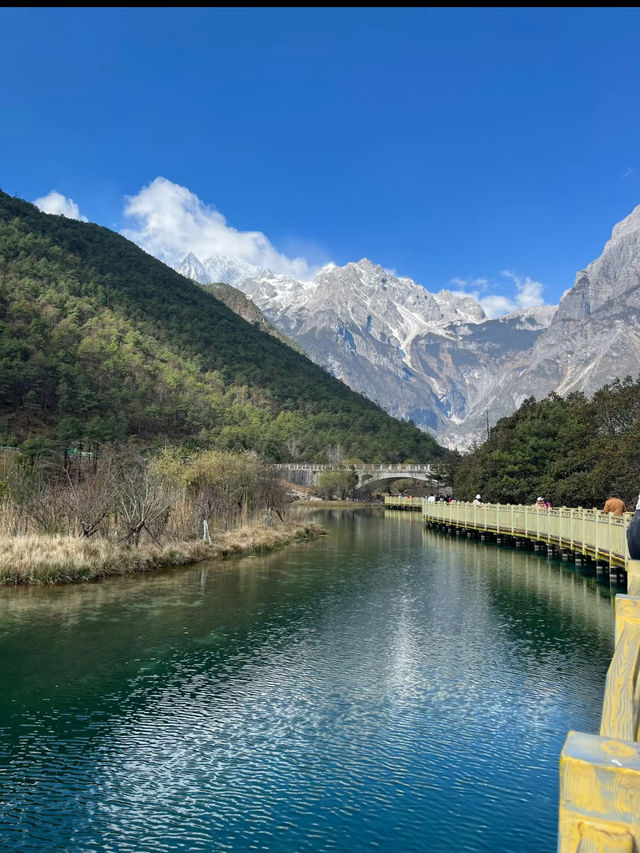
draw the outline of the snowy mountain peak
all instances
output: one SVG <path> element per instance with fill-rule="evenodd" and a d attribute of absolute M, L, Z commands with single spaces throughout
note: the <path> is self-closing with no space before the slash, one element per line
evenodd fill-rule
<path fill-rule="evenodd" d="M 443 318 L 446 322 L 479 323 L 486 319 L 486 315 L 480 303 L 474 298 L 468 295 L 461 295 L 448 290 L 441 290 L 435 296 L 436 301 L 440 309 Z"/>
<path fill-rule="evenodd" d="M 203 263 L 192 253 L 187 254 L 178 271 L 201 282 L 225 282 L 247 294 L 279 330 L 295 340 L 315 362 L 321 364 L 353 388 L 379 403 L 392 417 L 409 418 L 421 428 L 435 434 L 442 443 L 464 449 L 474 437 L 483 436 L 489 414 L 492 422 L 514 411 L 529 395 L 541 399 L 552 391 L 563 395 L 575 389 L 589 394 L 613 379 L 637 374 L 640 357 L 640 205 L 614 227 L 601 255 L 577 273 L 574 285 L 565 291 L 559 306 L 538 306 L 519 309 L 489 320 L 479 302 L 471 296 L 444 289 L 434 294 L 410 278 L 400 276 L 366 258 L 340 266 L 326 263 L 311 281 L 304 282 L 231 258 L 212 256 Z"/>
<path fill-rule="evenodd" d="M 186 277 L 204 284 L 209 284 L 211 281 L 204 266 L 196 256 L 190 251 L 177 268 L 177 271 Z"/>
<path fill-rule="evenodd" d="M 262 272 L 259 268 L 241 259 L 234 259 L 218 255 L 214 255 L 209 257 L 203 264 L 209 277 L 212 282 L 221 282 L 235 286 L 241 281 L 246 278 L 254 276 Z"/>

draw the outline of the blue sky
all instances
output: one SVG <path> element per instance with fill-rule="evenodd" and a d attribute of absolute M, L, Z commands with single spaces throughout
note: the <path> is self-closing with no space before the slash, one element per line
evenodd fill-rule
<path fill-rule="evenodd" d="M 620 8 L 293 8 L 0 8 L 2 104 L 0 123 L 0 189 L 33 202 L 54 190 L 77 205 L 78 215 L 128 234 L 160 256 L 211 243 L 214 250 L 262 251 L 291 273 L 330 261 L 340 264 L 366 257 L 433 290 L 463 288 L 494 300 L 494 313 L 519 300 L 557 302 L 579 270 L 598 257 L 614 226 L 640 203 L 640 10 Z"/>

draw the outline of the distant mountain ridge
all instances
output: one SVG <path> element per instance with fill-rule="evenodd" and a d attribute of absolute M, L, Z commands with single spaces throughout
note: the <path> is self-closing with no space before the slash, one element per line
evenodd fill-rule
<path fill-rule="evenodd" d="M 589 394 L 618 377 L 636 377 L 640 363 L 640 206 L 615 226 L 601 256 L 577 274 L 574 285 L 566 291 L 559 306 L 541 306 L 518 310 L 496 319 L 488 319 L 477 299 L 445 290 L 433 294 L 409 278 L 395 276 L 366 259 L 340 267 L 330 264 L 322 268 L 312 281 L 302 282 L 217 255 L 202 262 L 190 254 L 177 269 L 196 280 L 209 276 L 230 283 L 250 297 L 276 327 L 299 343 L 310 357 L 352 387 L 379 403 L 390 415 L 411 420 L 447 446 L 465 449 L 486 434 L 486 425 L 514 411 L 527 397 L 579 391 Z"/>
<path fill-rule="evenodd" d="M 520 311 L 498 320 L 489 320 L 479 302 L 472 297 L 445 290 L 433 294 L 407 277 L 397 277 L 367 259 L 340 267 L 331 264 L 322 268 L 311 282 L 302 282 L 217 255 L 202 262 L 190 253 L 178 268 L 183 275 L 205 279 L 226 277 L 228 283 L 245 293 L 283 333 L 297 341 L 313 360 L 329 369 L 331 373 L 378 403 L 394 417 L 412 420 L 418 427 L 437 436 L 446 444 L 453 428 L 463 423 L 495 385 L 498 371 L 531 347 L 536 336 L 546 327 L 555 308 L 543 307 Z"/>

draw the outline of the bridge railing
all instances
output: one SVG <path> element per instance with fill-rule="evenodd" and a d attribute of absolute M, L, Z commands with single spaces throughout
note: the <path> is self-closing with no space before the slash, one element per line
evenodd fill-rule
<path fill-rule="evenodd" d="M 364 472 L 374 472 L 383 471 L 388 472 L 407 473 L 413 471 L 424 473 L 430 473 L 432 469 L 430 465 L 426 464 L 356 464 L 352 465 L 342 464 L 337 464 L 333 465 L 329 464 L 293 463 L 277 463 L 272 467 L 276 468 L 292 470 L 309 470 L 313 471 L 332 470 L 354 470 Z"/>
<path fill-rule="evenodd" d="M 431 501 L 415 498 L 385 497 L 385 506 L 403 508 L 410 506 L 415 509 L 416 501 L 422 501 L 422 511 L 425 519 L 454 526 L 535 540 L 586 555 L 597 561 L 624 568 L 628 559 L 626 540 L 626 531 L 633 513 L 626 513 L 621 518 L 595 509 L 571 508 L 541 509 L 531 506 L 496 504 L 487 504 L 478 507 L 468 502 Z"/>

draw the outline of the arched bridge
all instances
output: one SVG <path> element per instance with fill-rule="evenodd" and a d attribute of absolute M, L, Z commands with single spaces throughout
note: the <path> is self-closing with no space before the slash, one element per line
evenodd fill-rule
<path fill-rule="evenodd" d="M 408 478 L 428 482 L 432 482 L 434 478 L 434 472 L 431 466 L 427 464 L 381 464 L 341 465 L 291 463 L 287 464 L 277 464 L 273 466 L 280 474 L 282 478 L 298 485 L 309 486 L 315 485 L 319 476 L 326 470 L 342 470 L 355 472 L 358 478 L 357 488 L 371 482 Z"/>

